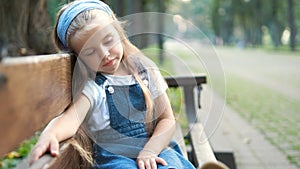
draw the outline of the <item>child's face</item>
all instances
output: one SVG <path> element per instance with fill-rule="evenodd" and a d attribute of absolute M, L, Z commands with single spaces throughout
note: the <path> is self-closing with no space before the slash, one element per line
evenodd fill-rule
<path fill-rule="evenodd" d="M 70 44 L 73 49 L 78 55 L 79 58 L 91 69 L 96 72 L 96 71 L 109 74 L 114 74 L 118 71 L 121 60 L 123 56 L 123 49 L 120 37 L 117 31 L 112 24 L 113 20 L 107 15 L 100 10 L 99 13 L 95 19 L 89 24 L 84 26 L 81 30 L 77 31 L 70 39 Z"/>

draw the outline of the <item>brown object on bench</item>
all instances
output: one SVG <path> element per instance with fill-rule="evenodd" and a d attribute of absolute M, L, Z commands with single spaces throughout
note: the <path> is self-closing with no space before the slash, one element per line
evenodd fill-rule
<path fill-rule="evenodd" d="M 71 102 L 71 89 L 72 69 L 71 56 L 64 54 L 54 54 L 56 55 L 35 56 L 23 58 L 9 58 L 3 59 L 0 65 L 0 102 L 1 106 L 0 117 L 0 131 L 4 139 L 0 140 L 0 155 L 3 156 L 17 147 L 21 141 L 31 136 L 38 130 L 42 129 L 46 124 L 51 119 L 64 111 Z M 191 151 L 186 147 L 183 134 L 178 124 L 174 138 L 179 141 L 179 144 L 185 155 L 197 168 L 208 161 L 216 162 L 216 159 L 203 130 L 202 126 L 197 119 L 197 113 L 200 105 L 197 99 L 200 95 L 201 85 L 206 83 L 206 76 L 193 76 L 191 77 L 167 77 L 166 81 L 170 87 L 182 87 L 184 92 L 184 96 L 189 127 L 189 132 L 185 137 L 190 143 Z M 86 167 L 90 165 L 86 160 L 90 154 L 84 154 L 72 156 L 77 153 L 81 146 L 91 153 L 91 143 L 81 128 L 74 137 L 62 143 L 59 157 L 54 158 L 47 154 L 38 160 L 31 168 L 43 168 L 46 166 L 49 168 L 73 168 L 84 167 L 79 165 L 73 166 L 69 166 L 66 160 L 75 161 Z M 26 166 L 26 160 L 17 167 Z"/>

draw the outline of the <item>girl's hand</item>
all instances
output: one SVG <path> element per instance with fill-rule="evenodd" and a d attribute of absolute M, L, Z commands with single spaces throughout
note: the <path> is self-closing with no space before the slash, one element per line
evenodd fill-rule
<path fill-rule="evenodd" d="M 42 134 L 39 138 L 38 142 L 37 143 L 33 148 L 30 154 L 29 163 L 31 165 L 43 155 L 48 151 L 50 151 L 50 154 L 55 157 L 56 156 L 59 154 L 59 143 L 57 139 L 54 135 L 50 135 L 48 134 L 44 135 Z"/>
<path fill-rule="evenodd" d="M 146 150 L 142 150 L 139 154 L 137 158 L 137 164 L 139 168 L 140 169 L 157 169 L 157 164 L 162 164 L 160 165 L 166 166 L 167 164 L 165 160 L 157 156 L 157 154 L 151 151 Z"/>

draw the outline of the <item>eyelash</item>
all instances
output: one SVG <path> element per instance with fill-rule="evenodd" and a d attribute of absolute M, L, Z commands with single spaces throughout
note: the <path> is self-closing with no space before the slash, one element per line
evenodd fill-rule
<path fill-rule="evenodd" d="M 113 37 L 111 36 L 109 37 L 108 37 L 106 41 L 103 43 L 106 45 L 108 45 L 112 43 L 113 41 Z"/>
<path fill-rule="evenodd" d="M 93 54 L 94 54 L 95 50 L 91 49 L 92 50 L 87 50 L 89 51 L 85 52 L 85 56 L 89 56 Z"/>
<path fill-rule="evenodd" d="M 103 44 L 106 45 L 110 45 L 114 42 L 114 38 L 111 36 L 109 36 L 109 38 L 108 36 Z M 85 56 L 90 56 L 94 54 L 95 50 L 93 49 L 88 50 L 86 53 L 85 51 Z"/>

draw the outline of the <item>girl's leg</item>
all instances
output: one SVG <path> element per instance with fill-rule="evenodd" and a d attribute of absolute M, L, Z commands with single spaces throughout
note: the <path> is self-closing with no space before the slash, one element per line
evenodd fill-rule
<path fill-rule="evenodd" d="M 97 146 L 94 146 L 94 162 L 93 169 L 125 169 L 123 168 L 137 169 L 136 161 L 130 158 L 120 155 L 116 155 L 105 150 L 99 146 L 95 145 Z"/>
<path fill-rule="evenodd" d="M 191 162 L 186 159 L 185 158 L 183 155 L 173 149 L 169 148 L 168 148 L 164 150 L 163 150 L 159 156 L 160 157 L 164 159 L 167 163 L 168 165 L 166 166 L 158 165 L 158 169 L 182 169 L 180 168 L 189 169 L 195 169 L 195 168 Z"/>
<path fill-rule="evenodd" d="M 124 168 L 133 169 L 137 169 L 137 166 L 135 161 L 129 158 L 127 158 L 123 156 L 112 156 L 108 158 L 105 158 L 105 160 L 96 160 L 98 161 L 94 164 L 93 169 L 126 169 Z"/>

